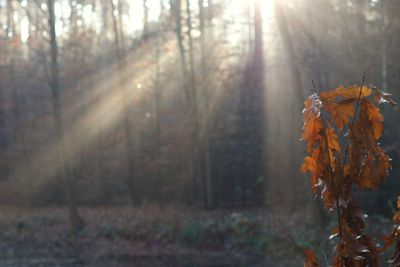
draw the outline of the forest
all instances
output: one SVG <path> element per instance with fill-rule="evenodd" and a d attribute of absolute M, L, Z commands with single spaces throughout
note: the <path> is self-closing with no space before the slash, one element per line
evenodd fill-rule
<path fill-rule="evenodd" d="M 345 267 L 400 266 L 400 113 L 397 103 L 400 99 L 400 0 L 0 0 L 0 266 L 189 267 L 318 267 L 322 266 Z"/>

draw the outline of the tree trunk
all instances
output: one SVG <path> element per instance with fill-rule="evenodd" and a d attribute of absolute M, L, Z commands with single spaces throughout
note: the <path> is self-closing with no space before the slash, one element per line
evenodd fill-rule
<path fill-rule="evenodd" d="M 146 39 L 148 35 L 148 18 L 149 10 L 147 4 L 147 0 L 143 0 L 143 38 Z"/>
<path fill-rule="evenodd" d="M 238 114 L 239 119 L 238 132 L 238 140 L 236 156 L 234 157 L 236 170 L 233 174 L 240 188 L 240 191 L 233 193 L 243 206 L 263 204 L 264 194 L 264 190 L 261 185 L 261 179 L 265 174 L 264 142 L 265 124 L 264 98 L 265 82 L 265 75 L 263 45 L 263 34 L 262 15 L 258 0 L 254 7 L 254 16 L 255 20 L 254 29 L 254 46 L 249 59 L 240 93 L 240 100 Z"/>
<path fill-rule="evenodd" d="M 188 73 L 186 59 L 186 54 L 183 42 L 184 40 L 182 30 L 182 25 L 181 4 L 181 0 L 171 0 L 171 12 L 175 19 L 175 23 L 176 27 L 175 31 L 178 44 L 179 53 L 180 57 L 180 61 L 182 76 L 182 80 L 183 80 L 182 84 L 184 96 L 187 103 L 190 101 L 190 93 L 187 86 L 187 81 Z"/>
<path fill-rule="evenodd" d="M 8 0 L 7 3 L 7 26 L 6 30 L 8 38 L 9 37 L 11 37 L 11 33 L 14 38 L 15 33 L 15 28 L 14 15 L 14 11 L 13 2 L 12 0 Z"/>
<path fill-rule="evenodd" d="M 82 230 L 84 227 L 84 223 L 78 212 L 74 189 L 74 182 L 69 172 L 68 165 L 66 161 L 66 153 L 67 153 L 65 145 L 63 123 L 60 95 L 59 94 L 59 75 L 58 54 L 58 50 L 55 27 L 54 0 L 48 0 L 48 5 L 50 34 L 51 38 L 50 42 L 51 48 L 51 67 L 50 86 L 52 94 L 53 116 L 58 147 L 58 156 L 60 163 L 60 170 L 61 176 L 65 179 L 66 187 L 66 193 L 69 215 L 71 231 L 76 232 Z"/>
<path fill-rule="evenodd" d="M 154 153 L 155 157 L 155 161 L 157 162 L 156 177 L 156 181 L 161 181 L 161 176 L 162 170 L 160 165 L 161 155 L 161 98 L 162 98 L 160 85 L 161 73 L 161 64 L 160 60 L 161 54 L 162 35 L 160 24 L 158 26 L 158 32 L 156 48 L 156 75 L 154 89 L 154 97 L 155 119 L 154 125 L 155 143 L 155 149 Z M 161 197 L 161 201 L 165 201 L 163 195 L 164 190 L 162 190 Z M 161 19 L 162 14 L 160 11 L 159 22 Z M 162 7 L 162 0 L 160 4 Z"/>
<path fill-rule="evenodd" d="M 186 109 L 188 114 L 186 117 L 190 119 L 191 115 L 191 104 L 192 98 L 191 89 L 189 83 L 188 76 L 191 75 L 188 70 L 187 65 L 186 52 L 184 46 L 184 38 L 182 30 L 182 5 L 181 0 L 171 0 L 171 10 L 172 14 L 175 19 L 175 23 L 176 27 L 175 31 L 178 45 L 180 59 L 182 82 L 182 86 L 184 98 L 184 109 Z M 193 156 L 191 153 L 189 157 L 183 158 L 184 166 L 185 170 L 188 177 L 193 173 Z M 195 178 L 192 174 L 191 189 L 192 189 L 188 195 L 188 202 L 194 202 L 196 199 L 196 189 L 194 185 L 196 184 Z M 189 121 L 189 127 L 191 127 L 191 123 Z M 189 138 L 193 139 L 192 138 L 192 133 Z M 190 128 L 189 131 L 193 131 Z"/>
<path fill-rule="evenodd" d="M 129 119 L 129 107 L 125 104 L 123 113 L 124 119 L 124 131 L 126 142 L 126 156 L 128 163 L 128 175 L 127 182 L 130 192 L 130 196 L 132 204 L 136 204 L 138 200 L 137 195 L 135 176 L 135 159 L 133 154 L 134 150 L 134 142 L 133 142 L 131 125 Z M 126 55 L 125 50 L 123 46 L 123 40 L 121 40 L 120 32 L 118 28 L 122 25 L 118 25 L 117 20 L 115 16 L 115 12 L 116 8 L 113 0 L 111 0 L 111 6 L 112 18 L 114 33 L 114 39 L 117 56 L 118 63 L 119 83 L 119 87 L 122 88 L 122 92 L 127 94 L 126 95 L 128 98 L 130 96 L 128 88 L 123 81 L 122 72 L 125 66 L 125 59 Z"/>
<path fill-rule="evenodd" d="M 296 121 L 300 121 L 300 116 L 296 114 L 301 114 L 301 110 L 302 104 L 304 97 L 302 91 L 302 87 L 299 69 L 296 64 L 296 58 L 292 40 L 290 36 L 289 28 L 285 14 L 280 3 L 275 3 L 275 12 L 279 31 L 283 45 L 285 53 L 288 55 L 287 62 L 289 66 L 289 76 L 293 78 L 291 78 L 291 85 L 294 87 L 293 102 L 291 106 L 291 111 L 292 115 L 291 118 L 295 121 L 292 121 L 290 131 L 295 135 L 299 133 L 301 125 Z M 289 170 L 289 174 L 292 179 L 297 176 L 296 162 L 299 155 L 296 151 L 297 151 L 294 140 L 296 140 L 295 136 L 289 138 L 289 149 L 295 150 L 290 155 L 289 162 L 290 160 L 290 166 L 294 166 Z M 291 201 L 290 205 L 292 210 L 296 207 L 298 192 L 297 188 L 292 182 L 291 191 Z"/>
<path fill-rule="evenodd" d="M 196 82 L 195 78 L 196 74 L 195 71 L 194 52 L 193 39 L 191 33 L 193 28 L 192 25 L 192 17 L 190 7 L 190 0 L 186 0 L 187 22 L 188 29 L 187 33 L 189 48 L 190 82 L 191 83 L 187 85 L 190 87 L 190 102 L 188 103 L 189 115 L 189 122 L 191 133 L 192 145 L 193 153 L 191 161 L 192 168 L 193 188 L 194 195 L 196 202 L 199 201 L 204 205 L 204 193 L 205 182 L 201 175 L 200 166 L 200 149 L 199 126 L 199 122 L 197 92 Z M 198 193 L 200 190 L 200 194 Z"/>
<path fill-rule="evenodd" d="M 205 208 L 213 208 L 214 206 L 213 178 L 212 177 L 211 168 L 210 135 L 209 115 L 210 109 L 210 101 L 208 89 L 204 86 L 206 79 L 206 65 L 205 42 L 205 28 L 204 5 L 204 0 L 198 0 L 199 12 L 199 25 L 201 34 L 200 41 L 201 65 L 201 74 L 203 85 L 203 92 L 204 104 L 203 108 L 205 111 L 205 127 L 203 136 L 201 136 L 201 145 L 203 149 L 201 154 L 203 163 L 202 164 L 204 170 L 201 174 L 204 178 L 204 192 Z"/>

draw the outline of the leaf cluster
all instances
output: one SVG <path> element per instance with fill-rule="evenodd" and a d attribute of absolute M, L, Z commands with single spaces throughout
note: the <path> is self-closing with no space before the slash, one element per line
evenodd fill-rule
<path fill-rule="evenodd" d="M 397 107 L 397 103 L 387 94 L 373 87 L 362 85 L 345 87 L 341 86 L 334 90 L 318 94 L 314 93 L 306 99 L 303 114 L 304 127 L 303 128 L 302 139 L 307 142 L 307 154 L 301 167 L 302 172 L 310 172 L 311 189 L 316 194 L 320 193 L 325 207 L 330 211 L 336 211 L 338 224 L 332 231 L 333 237 L 338 237 L 339 241 L 336 246 L 332 266 L 336 267 L 371 266 L 379 266 L 379 254 L 393 244 L 400 231 L 400 211 L 395 217 L 395 222 L 397 226 L 389 236 L 385 238 L 385 246 L 379 249 L 373 239 L 365 233 L 365 226 L 364 215 L 354 201 L 352 192 L 356 190 L 377 189 L 379 184 L 387 178 L 391 167 L 390 159 L 378 142 L 383 133 L 383 124 L 384 118 L 380 111 L 378 105 L 386 102 Z M 308 249 L 304 249 L 305 260 L 304 267 L 310 267 L 320 266 L 315 253 Z M 393 259 L 399 262 L 392 266 L 400 266 L 400 256 Z"/>

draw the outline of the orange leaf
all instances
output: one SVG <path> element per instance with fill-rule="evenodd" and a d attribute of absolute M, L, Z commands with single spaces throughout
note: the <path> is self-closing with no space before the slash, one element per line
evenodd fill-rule
<path fill-rule="evenodd" d="M 400 196 L 398 196 L 397 199 L 397 208 L 400 209 Z"/>
<path fill-rule="evenodd" d="M 392 246 L 396 238 L 396 233 L 395 231 L 391 231 L 393 232 L 388 235 L 383 237 L 383 247 L 379 248 L 379 252 L 384 252 L 391 246 Z"/>
<path fill-rule="evenodd" d="M 335 109 L 332 114 L 335 120 L 336 125 L 339 131 L 341 131 L 344 127 L 344 126 L 348 124 L 351 117 L 353 117 L 355 113 L 354 100 L 355 99 L 347 99 L 336 104 Z"/>
<path fill-rule="evenodd" d="M 368 115 L 368 119 L 371 121 L 373 129 L 373 133 L 376 140 L 377 140 L 381 137 L 383 130 L 383 117 L 378 107 L 377 107 L 370 102 L 365 100 L 361 104 L 366 106 L 366 111 Z"/>
<path fill-rule="evenodd" d="M 321 132 L 323 128 L 321 117 L 320 117 L 313 113 L 308 119 L 304 124 L 303 129 L 302 139 L 306 141 L 307 141 L 307 153 L 311 153 L 313 148 L 317 142 L 321 139 Z"/>
<path fill-rule="evenodd" d="M 309 171 L 311 175 L 311 186 L 313 191 L 316 192 L 317 188 L 318 179 L 320 174 L 318 169 L 317 162 L 311 157 L 306 157 L 304 160 L 304 162 L 301 167 L 301 171 L 304 172 L 305 172 Z"/>
<path fill-rule="evenodd" d="M 376 92 L 375 96 L 375 100 L 378 104 L 387 103 L 391 104 L 394 108 L 398 109 L 398 103 L 391 98 L 392 95 L 379 90 L 375 89 Z"/>
<path fill-rule="evenodd" d="M 305 257 L 306 258 L 304 263 L 304 267 L 319 267 L 318 261 L 316 256 L 314 252 L 311 250 L 306 248 L 302 250 Z"/>
<path fill-rule="evenodd" d="M 330 149 L 335 152 L 340 152 L 340 147 L 337 135 L 334 129 L 330 127 L 331 128 L 327 128 L 325 132 L 327 132 L 326 133 L 328 144 L 329 149 Z"/>
<path fill-rule="evenodd" d="M 319 98 L 323 101 L 331 100 L 337 97 L 341 97 L 348 98 L 357 99 L 360 97 L 362 98 L 371 95 L 372 91 L 372 89 L 367 86 L 363 85 L 362 89 L 358 86 L 348 86 L 350 87 L 346 88 L 343 86 L 338 87 L 336 90 L 321 93 Z M 360 88 L 361 90 L 361 94 L 360 93 Z"/>

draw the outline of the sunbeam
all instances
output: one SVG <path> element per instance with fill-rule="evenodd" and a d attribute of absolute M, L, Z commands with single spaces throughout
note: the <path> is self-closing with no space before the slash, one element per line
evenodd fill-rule
<path fill-rule="evenodd" d="M 151 68 L 143 69 L 151 57 L 148 47 L 144 45 L 141 50 L 128 57 L 130 63 L 122 70 L 114 66 L 107 72 L 102 73 L 101 76 L 106 76 L 106 79 L 99 77 L 99 83 L 92 84 L 88 88 L 88 81 L 83 81 L 73 90 L 78 92 L 84 88 L 84 93 L 79 97 L 80 101 L 74 101 L 76 95 L 70 95 L 64 100 L 67 106 L 64 120 L 69 123 L 65 126 L 68 130 L 65 134 L 65 144 L 67 148 L 67 155 L 65 160 L 70 168 L 74 168 L 78 159 L 77 155 L 82 154 L 82 148 L 94 145 L 97 136 L 104 134 L 121 124 L 122 117 L 126 106 L 137 105 L 141 102 L 144 94 L 143 85 L 139 86 L 137 81 L 148 82 L 152 77 Z M 40 190 L 41 185 L 45 185 L 48 180 L 55 177 L 59 172 L 61 166 L 57 159 L 58 143 L 49 142 L 37 153 L 31 156 L 26 162 L 22 163 L 24 167 L 18 170 L 11 176 L 21 179 L 25 179 L 27 174 L 41 179 L 35 179 L 35 184 L 36 190 Z M 165 56 L 160 59 L 160 64 L 167 64 L 172 58 Z M 48 166 L 45 170 L 40 166 L 44 165 Z M 169 46 L 168 42 L 164 45 Z M 151 86 L 150 82 L 147 86 Z"/>
<path fill-rule="evenodd" d="M 304 266 L 320 266 L 318 260 L 324 258 L 326 265 L 376 266 L 390 257 L 388 253 L 379 253 L 394 244 L 392 266 L 400 264 L 400 248 L 395 246 L 398 229 L 384 238 L 385 246 L 376 243 L 364 228 L 383 236 L 387 232 L 374 225 L 384 221 L 388 226 L 396 207 L 400 153 L 398 114 L 383 105 L 398 108 L 399 93 L 394 89 L 400 86 L 397 45 L 400 41 L 400 1 L 378 0 L 102 0 L 0 0 L 0 226 L 0 266 L 233 266 L 301 266 L 301 256 L 305 256 Z M 333 242 L 337 242 L 335 254 L 320 255 L 300 246 L 323 244 L 322 250 L 328 251 Z M 320 240 L 321 235 L 333 231 L 326 226 L 335 224 L 330 242 Z M 385 180 L 376 193 L 363 190 L 377 187 L 378 181 Z M 285 237 L 289 232 L 294 247 L 290 248 Z M 400 212 L 396 213 L 393 224 L 399 224 Z M 363 211 L 371 215 L 367 222 Z"/>

